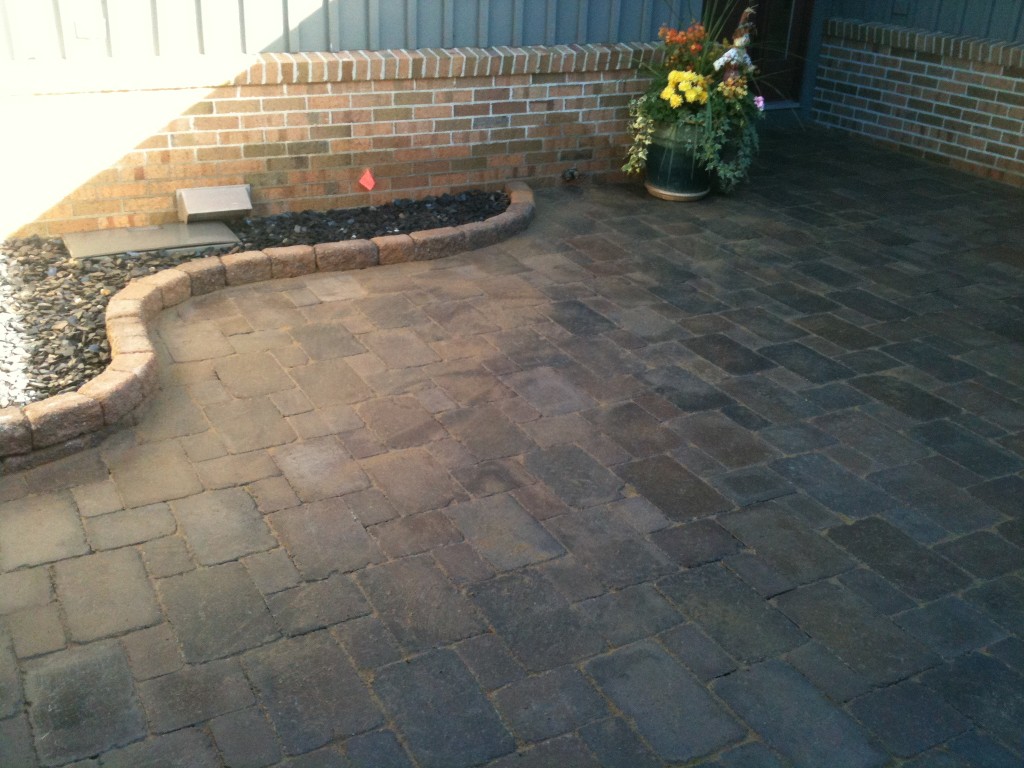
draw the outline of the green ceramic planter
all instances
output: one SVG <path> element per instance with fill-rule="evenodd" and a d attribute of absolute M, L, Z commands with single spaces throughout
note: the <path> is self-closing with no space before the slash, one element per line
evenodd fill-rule
<path fill-rule="evenodd" d="M 693 154 L 687 147 L 686 134 L 689 129 L 685 126 L 670 125 L 657 128 L 652 137 L 652 142 L 648 148 L 645 187 L 650 194 L 661 199 L 673 201 L 695 201 L 707 196 L 711 187 L 711 178 L 707 171 L 698 165 Z"/>

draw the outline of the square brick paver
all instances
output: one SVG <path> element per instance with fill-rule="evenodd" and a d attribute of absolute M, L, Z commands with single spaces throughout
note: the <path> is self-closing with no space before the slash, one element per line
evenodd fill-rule
<path fill-rule="evenodd" d="M 492 705 L 479 690 L 475 681 L 455 654 L 447 650 L 434 650 L 411 661 L 390 666 L 377 676 L 374 682 L 374 689 L 407 737 L 411 749 L 423 766 L 430 768 L 466 768 L 514 750 L 515 742 L 502 724 Z"/>
<path fill-rule="evenodd" d="M 55 568 L 57 593 L 62 602 L 72 639 L 80 643 L 158 623 L 162 617 L 139 556 L 133 549 L 120 549 L 61 562 Z"/>
<path fill-rule="evenodd" d="M 302 754 L 337 738 L 364 732 L 381 724 L 384 718 L 371 701 L 369 693 L 339 645 L 324 631 L 280 641 L 245 655 L 243 664 L 288 754 Z"/>
<path fill-rule="evenodd" d="M 22 566 L 49 562 L 82 554 L 88 551 L 83 529 L 71 498 L 65 494 L 50 494 L 13 501 L 0 505 L 0 570 L 7 571 Z"/>
<path fill-rule="evenodd" d="M 161 580 L 158 587 L 165 608 L 183 649 L 186 660 L 193 663 L 213 660 L 266 643 L 279 635 L 264 601 L 240 563 L 228 563 Z"/>
<path fill-rule="evenodd" d="M 74 649 L 45 657 L 29 666 L 25 678 L 26 697 L 32 702 L 28 713 L 36 736 L 36 747 L 45 765 L 59 764 L 80 759 L 141 738 L 147 732 L 144 715 L 132 688 L 128 665 L 123 652 L 116 642 L 107 642 Z"/>

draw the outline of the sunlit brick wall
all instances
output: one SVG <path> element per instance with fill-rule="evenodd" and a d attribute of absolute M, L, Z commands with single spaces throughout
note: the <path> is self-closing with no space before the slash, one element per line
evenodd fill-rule
<path fill-rule="evenodd" d="M 861 135 L 945 163 L 952 167 L 1021 187 L 1024 182 L 1024 46 L 990 40 L 957 37 L 887 26 L 832 19 L 828 22 L 818 64 L 813 110 L 815 122 Z"/>
<path fill-rule="evenodd" d="M 163 125 L 130 144 L 107 166 L 69 188 L 55 178 L 48 207 L 13 227 L 17 234 L 55 234 L 119 226 L 142 226 L 175 221 L 174 192 L 178 188 L 251 183 L 256 214 L 355 206 L 471 188 L 498 188 L 509 179 L 526 179 L 537 185 L 557 183 L 566 169 L 574 166 L 584 177 L 615 178 L 624 160 L 628 99 L 639 87 L 635 67 L 638 59 L 650 56 L 653 45 L 620 45 L 293 54 L 270 54 L 251 59 L 245 70 L 221 81 L 226 84 L 199 89 L 164 74 L 159 88 L 79 85 L 75 93 L 36 92 L 22 97 L 31 108 L 34 99 L 93 98 L 98 108 L 118 94 L 131 101 L 142 90 L 155 98 L 177 94 L 178 106 Z M 357 182 L 366 169 L 371 169 L 378 185 L 368 193 Z M 88 154 L 91 143 L 68 126 L 66 135 Z M 124 110 L 133 120 L 139 111 L 158 111 L 150 108 Z M 60 162 L 42 172 L 60 175 Z M 179 104 L 191 92 L 191 103 Z"/>

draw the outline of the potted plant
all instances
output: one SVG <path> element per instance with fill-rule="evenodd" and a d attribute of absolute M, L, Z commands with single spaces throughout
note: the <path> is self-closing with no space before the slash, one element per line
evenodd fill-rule
<path fill-rule="evenodd" d="M 652 79 L 646 91 L 631 101 L 629 130 L 633 140 L 623 170 L 629 173 L 646 172 L 645 186 L 652 195 L 669 200 L 697 200 L 707 195 L 713 182 L 726 193 L 745 177 L 758 147 L 757 123 L 763 115 L 764 99 L 754 91 L 756 70 L 746 50 L 753 28 L 754 7 L 746 7 L 731 38 L 722 37 L 729 11 L 726 4 L 707 1 L 704 5 L 703 21 L 694 21 L 685 31 L 663 26 L 659 33 L 661 43 L 652 63 L 643 67 Z"/>

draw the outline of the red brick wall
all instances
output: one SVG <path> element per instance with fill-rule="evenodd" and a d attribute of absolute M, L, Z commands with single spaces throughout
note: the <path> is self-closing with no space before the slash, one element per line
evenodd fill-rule
<path fill-rule="evenodd" d="M 914 31 L 902 28 L 833 19 L 828 22 L 819 57 L 812 110 L 816 122 L 856 134 L 945 163 L 952 167 L 1021 187 L 1024 182 L 1024 45 Z"/>
<path fill-rule="evenodd" d="M 115 164 L 73 189 L 33 222 L 26 222 L 16 233 L 50 235 L 116 226 L 143 226 L 175 221 L 174 193 L 177 188 L 251 183 L 256 214 L 263 215 L 289 210 L 356 206 L 471 188 L 498 188 L 509 179 L 527 179 L 538 185 L 557 183 L 565 169 L 575 166 L 582 175 L 600 178 L 617 176 L 625 156 L 628 99 L 640 86 L 634 70 L 637 58 L 650 56 L 653 45 L 623 45 L 288 54 L 265 54 L 224 84 L 204 90 L 198 100 L 159 131 L 127 150 Z M 356 182 L 369 167 L 378 181 L 372 193 L 365 192 Z"/>

